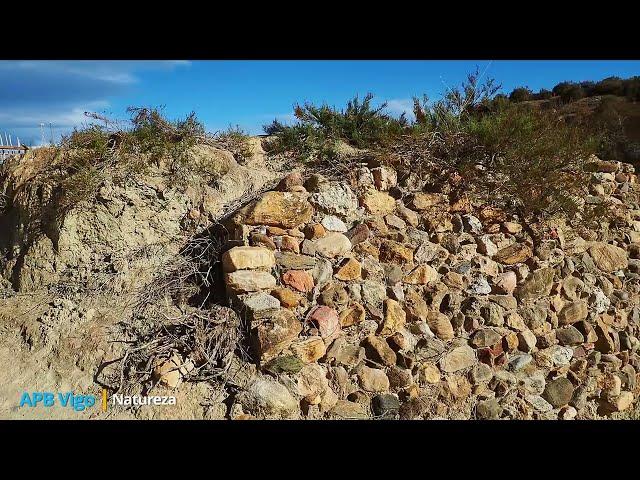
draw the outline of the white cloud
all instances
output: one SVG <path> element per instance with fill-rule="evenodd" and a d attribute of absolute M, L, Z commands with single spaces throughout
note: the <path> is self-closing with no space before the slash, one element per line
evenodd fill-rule
<path fill-rule="evenodd" d="M 109 105 L 108 99 L 122 94 L 133 85 L 140 82 L 139 73 L 146 71 L 164 71 L 169 72 L 179 68 L 188 68 L 192 62 L 185 60 L 155 61 L 0 61 L 0 131 L 10 132 L 14 137 L 19 136 L 25 143 L 30 144 L 41 142 L 41 134 L 40 123 L 52 124 L 52 131 L 47 132 L 47 141 L 51 135 L 57 141 L 61 135 L 86 122 L 85 111 L 103 112 Z"/>
<path fill-rule="evenodd" d="M 413 99 L 393 99 L 387 100 L 387 106 L 386 110 L 391 114 L 395 116 L 399 116 L 405 113 L 408 118 L 413 118 Z"/>

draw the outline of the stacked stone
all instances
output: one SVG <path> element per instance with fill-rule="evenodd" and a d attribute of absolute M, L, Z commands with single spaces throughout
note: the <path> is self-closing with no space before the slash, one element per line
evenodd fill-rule
<path fill-rule="evenodd" d="M 615 229 L 575 230 L 562 223 L 547 225 L 535 244 L 520 219 L 470 198 L 450 198 L 444 187 L 439 192 L 422 191 L 414 173 L 405 174 L 401 183 L 394 169 L 377 165 L 361 165 L 350 182 L 291 174 L 279 186 L 236 214 L 230 227 L 245 246 L 231 248 L 222 258 L 230 301 L 249 317 L 257 369 L 238 398 L 237 412 L 259 416 L 305 416 L 309 418 L 593 418 L 631 409 L 638 394 L 640 308 L 639 304 L 640 242 L 640 189 L 631 165 L 591 160 L 593 182 L 583 202 L 608 204 Z"/>

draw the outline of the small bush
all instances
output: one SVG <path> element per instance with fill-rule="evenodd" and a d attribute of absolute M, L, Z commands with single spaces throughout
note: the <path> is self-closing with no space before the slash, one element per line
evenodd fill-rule
<path fill-rule="evenodd" d="M 276 141 L 272 143 L 273 150 L 277 152 L 292 151 L 306 158 L 323 151 L 331 150 L 331 145 L 340 140 L 355 148 L 374 148 L 387 144 L 400 135 L 407 128 L 408 123 L 404 115 L 399 118 L 395 118 L 385 112 L 386 102 L 376 108 L 372 106 L 373 95 L 368 93 L 362 101 L 357 96 L 348 101 L 346 108 L 341 110 L 325 105 L 318 106 L 308 103 L 294 106 L 294 113 L 298 123 L 290 126 L 275 120 L 270 124 L 263 127 L 266 134 L 276 136 Z"/>
<path fill-rule="evenodd" d="M 509 100 L 513 102 L 519 102 L 528 101 L 533 99 L 533 92 L 527 87 L 518 87 L 513 90 L 509 96 Z"/>
<path fill-rule="evenodd" d="M 511 102 L 502 95 L 491 96 L 492 88 L 484 88 L 485 95 L 477 96 L 462 109 L 442 103 L 428 110 L 416 99 L 416 123 L 429 126 L 422 129 L 416 128 L 399 142 L 379 155 L 380 160 L 386 159 L 405 174 L 419 175 L 430 189 L 445 191 L 454 198 L 473 193 L 487 202 L 519 215 L 523 222 L 530 224 L 553 215 L 560 215 L 572 219 L 580 218 L 577 214 L 587 215 L 581 201 L 589 177 L 582 169 L 582 165 L 597 146 L 597 141 L 580 125 L 572 125 L 564 121 L 554 109 L 539 109 L 532 105 Z M 463 98 L 470 87 L 468 82 L 454 97 Z M 474 88 L 478 90 L 477 81 Z"/>
<path fill-rule="evenodd" d="M 136 175 L 146 173 L 152 165 L 164 163 L 175 185 L 184 185 L 191 173 L 198 173 L 198 165 L 190 165 L 189 150 L 196 144 L 209 141 L 203 125 L 192 112 L 186 118 L 173 121 L 167 120 L 158 108 L 137 108 L 131 107 L 127 110 L 131 115 L 130 128 L 123 129 L 103 117 L 93 114 L 88 115 L 104 121 L 104 125 L 91 124 L 81 129 L 75 129 L 70 135 L 63 137 L 59 151 L 60 161 L 54 162 L 42 176 L 43 181 L 55 184 L 52 207 L 54 216 L 59 218 L 80 202 L 92 200 L 107 176 L 116 183 L 125 183 Z"/>
<path fill-rule="evenodd" d="M 553 94 L 557 95 L 561 98 L 564 103 L 569 103 L 580 99 L 585 97 L 585 92 L 579 84 L 572 82 L 561 82 L 555 86 L 552 90 Z"/>
<path fill-rule="evenodd" d="M 553 94 L 550 90 L 545 89 L 541 89 L 539 92 L 533 95 L 533 99 L 536 100 L 548 100 L 552 98 Z"/>
<path fill-rule="evenodd" d="M 624 85 L 623 80 L 618 77 L 609 77 L 600 81 L 595 84 L 592 90 L 592 95 L 607 95 L 624 96 Z"/>
<path fill-rule="evenodd" d="M 484 167 L 484 174 L 478 175 L 476 171 L 472 180 L 493 202 L 511 203 L 524 219 L 559 214 L 571 217 L 579 211 L 579 196 L 588 179 L 581 166 L 597 146 L 597 142 L 578 126 L 568 125 L 553 112 L 538 110 L 516 105 L 501 110 L 494 114 L 471 120 L 465 129 L 474 145 L 473 154 L 466 162 L 469 168 L 469 160 Z"/>
<path fill-rule="evenodd" d="M 215 142 L 221 147 L 231 152 L 238 161 L 242 163 L 251 156 L 251 151 L 249 143 L 249 135 L 243 130 L 239 126 L 233 127 L 230 126 L 227 130 L 217 133 L 214 137 Z"/>
<path fill-rule="evenodd" d="M 640 101 L 640 76 L 635 76 L 624 81 L 624 94 L 629 100 L 634 101 Z"/>
<path fill-rule="evenodd" d="M 472 116 L 490 108 L 495 101 L 495 95 L 502 86 L 489 77 L 481 83 L 480 71 L 476 68 L 475 72 L 468 75 L 466 80 L 459 87 L 450 89 L 445 94 L 442 99 L 431 105 L 425 95 L 422 99 L 414 98 L 414 111 L 417 127 L 433 131 L 444 131 L 455 132 Z"/>

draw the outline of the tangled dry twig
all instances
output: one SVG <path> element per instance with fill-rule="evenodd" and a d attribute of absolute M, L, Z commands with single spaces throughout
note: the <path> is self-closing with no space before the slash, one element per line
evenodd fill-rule
<path fill-rule="evenodd" d="M 120 382 L 116 391 L 121 391 L 133 384 L 141 384 L 148 392 L 159 380 L 153 376 L 154 368 L 163 361 L 171 358 L 176 354 L 185 359 L 185 363 L 194 367 L 181 370 L 183 381 L 205 381 L 223 378 L 229 367 L 232 354 L 239 349 L 242 355 L 243 332 L 239 316 L 231 308 L 214 305 L 205 310 L 200 308 L 190 308 L 176 316 L 165 315 L 165 324 L 139 337 L 125 353 L 120 363 Z"/>

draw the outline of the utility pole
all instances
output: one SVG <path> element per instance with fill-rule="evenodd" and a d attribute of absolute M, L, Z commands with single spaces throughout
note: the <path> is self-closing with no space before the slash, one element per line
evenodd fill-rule
<path fill-rule="evenodd" d="M 41 144 L 43 147 L 45 143 L 44 126 L 45 125 L 44 123 L 40 123 L 41 135 Z"/>
<path fill-rule="evenodd" d="M 49 123 L 50 131 L 50 144 L 53 145 L 54 143 L 53 133 L 52 129 L 52 125 L 53 124 Z"/>

